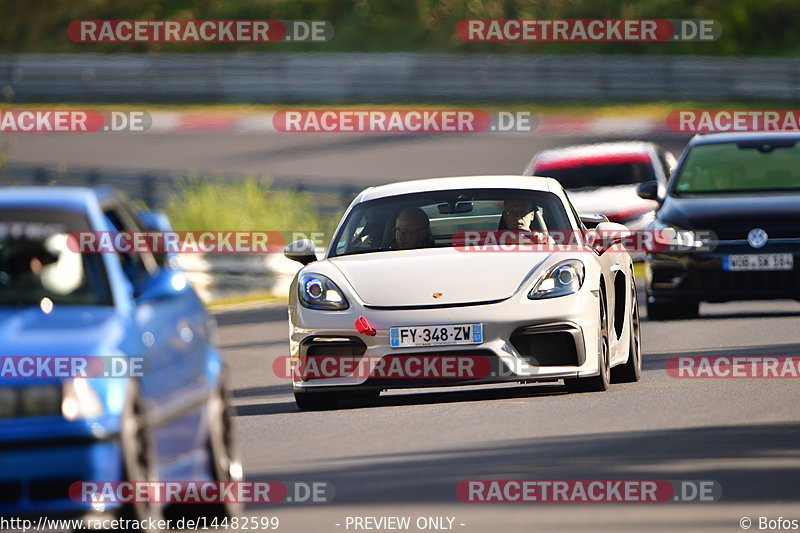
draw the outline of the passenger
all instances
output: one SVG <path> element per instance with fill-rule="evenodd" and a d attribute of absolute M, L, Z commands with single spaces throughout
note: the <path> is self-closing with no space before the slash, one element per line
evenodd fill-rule
<path fill-rule="evenodd" d="M 555 241 L 544 232 L 533 230 L 531 227 L 535 220 L 537 215 L 537 210 L 533 205 L 531 201 L 523 198 L 512 198 L 504 201 L 504 206 L 500 228 L 502 230 L 507 229 L 532 233 L 531 241 L 536 244 L 551 244 Z"/>

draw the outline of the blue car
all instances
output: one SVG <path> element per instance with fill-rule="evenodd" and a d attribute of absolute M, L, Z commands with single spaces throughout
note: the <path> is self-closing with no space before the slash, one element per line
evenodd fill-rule
<path fill-rule="evenodd" d="M 162 516 L 167 509 L 160 503 L 97 504 L 77 501 L 67 492 L 75 481 L 236 481 L 242 479 L 242 469 L 232 429 L 224 362 L 213 342 L 215 322 L 169 256 L 149 253 L 83 253 L 68 244 L 74 232 L 168 230 L 168 220 L 154 212 L 136 212 L 111 189 L 58 187 L 0 188 L 0 359 L 62 357 L 110 358 L 118 361 L 140 361 L 139 372 L 123 372 L 119 377 L 63 378 L 38 375 L 24 379 L 3 374 L 0 383 L 0 515 L 119 515 L 142 519 Z M 239 510 L 234 503 L 202 506 L 202 514 L 231 517 Z"/>

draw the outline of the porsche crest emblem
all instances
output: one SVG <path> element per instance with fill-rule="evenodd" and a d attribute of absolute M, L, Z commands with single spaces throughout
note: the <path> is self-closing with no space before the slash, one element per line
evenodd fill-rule
<path fill-rule="evenodd" d="M 432 294 L 432 296 L 434 299 L 438 299 L 442 297 L 444 293 L 436 292 Z"/>

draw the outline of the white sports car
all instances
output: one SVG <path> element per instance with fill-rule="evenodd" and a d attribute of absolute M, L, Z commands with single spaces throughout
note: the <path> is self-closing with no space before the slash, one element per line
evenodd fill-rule
<path fill-rule="evenodd" d="M 317 259 L 313 241 L 297 241 L 286 246 L 285 256 L 304 264 L 291 286 L 289 305 L 293 393 L 300 410 L 332 409 L 348 398 L 372 399 L 385 389 L 512 382 L 543 382 L 563 379 L 568 391 L 604 391 L 611 382 L 638 382 L 641 370 L 639 319 L 632 259 L 620 243 L 626 232 L 625 226 L 578 215 L 556 179 L 514 176 L 481 176 L 415 180 L 369 188 L 359 194 L 348 208 L 323 259 Z M 565 235 L 577 236 L 569 246 L 554 245 Z"/>

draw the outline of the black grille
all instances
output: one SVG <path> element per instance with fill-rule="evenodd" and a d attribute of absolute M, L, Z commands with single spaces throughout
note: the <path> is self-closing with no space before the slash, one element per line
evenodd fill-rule
<path fill-rule="evenodd" d="M 365 342 L 355 337 L 335 337 L 313 336 L 303 340 L 300 345 L 300 354 L 311 357 L 316 356 L 330 357 L 334 356 L 350 357 L 354 356 L 358 357 L 364 355 L 366 348 Z"/>
<path fill-rule="evenodd" d="M 538 333 L 526 331 L 522 329 L 514 333 L 511 337 L 511 343 L 528 364 L 541 367 L 554 366 L 579 366 L 578 354 L 573 335 L 568 331 Z"/>
<path fill-rule="evenodd" d="M 795 292 L 800 286 L 797 271 L 745 272 L 729 272 L 725 271 L 709 272 L 700 270 L 694 277 L 695 288 L 706 293 L 738 293 L 744 295 L 751 294 L 755 295 L 769 292 L 790 291 Z"/>

